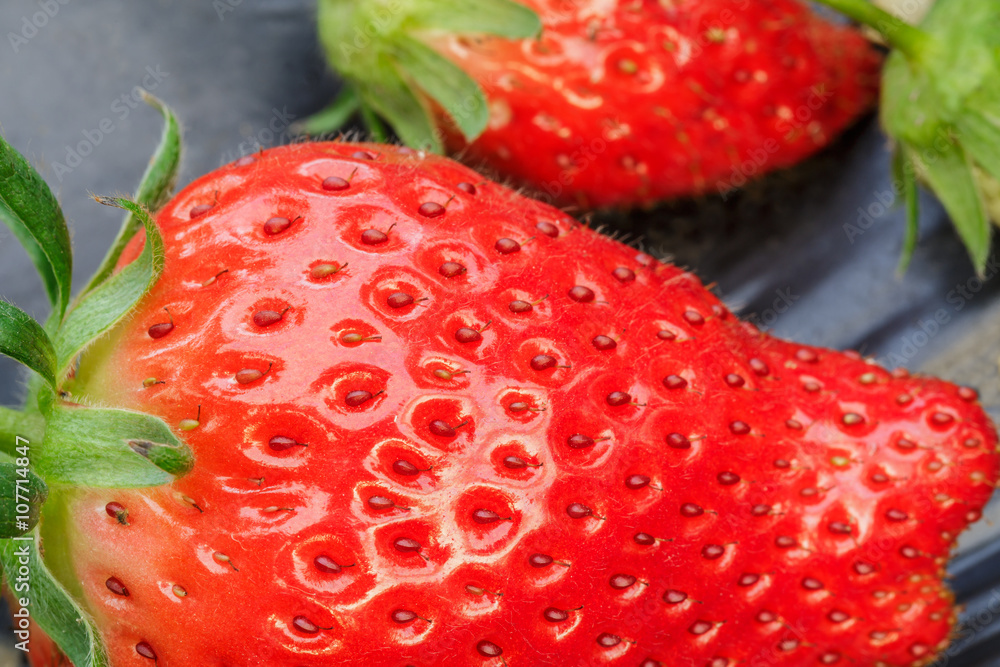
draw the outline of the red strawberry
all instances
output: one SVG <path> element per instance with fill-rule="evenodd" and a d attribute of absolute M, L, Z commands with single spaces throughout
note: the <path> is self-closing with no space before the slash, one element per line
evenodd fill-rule
<path fill-rule="evenodd" d="M 353 97 L 332 117 L 318 118 L 312 129 L 323 129 L 322 120 L 339 122 L 352 103 L 384 116 L 412 146 L 436 145 L 426 114 L 435 109 L 435 124 L 447 131 L 449 148 L 535 189 L 556 202 L 596 208 L 645 205 L 669 198 L 707 192 L 726 192 L 763 173 L 794 164 L 822 148 L 874 102 L 879 57 L 860 34 L 850 28 L 826 22 L 797 0 L 615 0 L 609 1 L 521 0 L 541 17 L 540 38 L 510 39 L 503 37 L 532 27 L 511 2 L 486 2 L 493 14 L 474 3 L 450 3 L 442 15 L 423 16 L 429 2 L 411 2 L 383 19 L 384 2 L 324 0 L 320 3 L 320 30 L 330 61 L 349 83 Z M 457 22 L 451 12 L 476 13 L 477 9 L 495 18 L 464 17 Z M 507 23 L 494 17 L 502 4 L 510 17 Z M 448 58 L 438 63 L 426 45 Z M 489 101 L 479 106 L 480 87 Z M 415 91 L 405 98 L 407 84 Z"/>
<path fill-rule="evenodd" d="M 214 665 L 322 666 L 335 665 L 705 665 L 925 665 L 945 646 L 955 616 L 943 569 L 956 536 L 978 516 L 997 479 L 996 434 L 970 389 L 881 369 L 857 356 L 778 341 L 737 320 L 694 276 L 599 235 L 546 205 L 525 199 L 448 160 L 384 146 L 322 143 L 274 149 L 223 168 L 191 184 L 157 215 L 166 246 L 165 272 L 136 314 L 86 353 L 66 390 L 79 400 L 141 410 L 160 416 L 193 448 L 196 464 L 190 473 L 163 487 L 64 490 L 42 518 L 46 558 L 92 613 L 114 667 Z"/>

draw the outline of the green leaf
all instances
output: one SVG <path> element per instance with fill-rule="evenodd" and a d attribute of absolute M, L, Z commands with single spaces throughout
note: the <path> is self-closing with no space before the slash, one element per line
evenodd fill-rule
<path fill-rule="evenodd" d="M 324 135 L 338 131 L 360 110 L 360 100 L 352 85 L 345 83 L 340 93 L 333 103 L 322 110 L 300 122 L 293 124 L 292 131 L 298 134 L 314 136 Z"/>
<path fill-rule="evenodd" d="M 391 135 L 389 130 L 374 111 L 367 104 L 360 104 L 360 114 L 363 122 L 369 132 L 370 140 L 376 143 L 389 143 L 391 140 Z"/>
<path fill-rule="evenodd" d="M 162 485 L 189 471 L 194 464 L 190 449 L 180 441 L 163 421 L 151 415 L 123 410 L 90 408 L 56 404 L 49 412 L 43 446 L 31 457 L 34 468 L 47 482 L 103 488 L 136 488 Z"/>
<path fill-rule="evenodd" d="M 443 108 L 454 121 L 467 140 L 474 141 L 485 129 L 490 118 L 486 97 L 479 84 L 455 64 L 419 41 L 402 36 L 394 44 L 394 56 L 401 70 L 420 88 Z"/>
<path fill-rule="evenodd" d="M 181 138 L 180 125 L 173 111 L 157 98 L 142 90 L 143 100 L 162 114 L 164 119 L 164 126 L 160 142 L 147 167 L 134 198 L 137 203 L 155 212 L 169 199 L 175 186 L 180 163 L 181 149 Z M 142 220 L 134 213 L 128 212 L 119 233 L 95 274 L 81 293 L 80 297 L 88 293 L 111 276 L 120 257 L 125 248 L 142 226 Z"/>
<path fill-rule="evenodd" d="M 536 37 L 542 30 L 542 22 L 536 12 L 521 4 L 508 0 L 423 0 L 413 4 L 408 23 L 416 28 L 441 30 L 459 34 L 486 34 L 515 39 Z"/>
<path fill-rule="evenodd" d="M 952 141 L 936 143 L 932 150 L 924 151 L 920 163 L 923 176 L 943 204 L 967 248 L 977 272 L 982 272 L 989 254 L 991 229 L 982 198 L 976 183 L 971 164 L 960 146 Z"/>
<path fill-rule="evenodd" d="M 917 243 L 919 228 L 919 206 L 916 176 L 914 166 L 904 146 L 900 146 L 894 153 L 892 167 L 895 181 L 899 186 L 904 202 L 906 219 L 903 246 L 897 270 L 899 274 L 905 273 L 910 263 Z"/>
<path fill-rule="evenodd" d="M 56 377 L 62 377 L 75 356 L 92 341 L 109 330 L 134 308 L 139 301 L 152 287 L 161 274 L 163 265 L 163 240 L 154 222 L 143 206 L 124 198 L 95 197 L 99 203 L 124 209 L 136 215 L 145 228 L 146 234 L 145 244 L 140 257 L 96 287 L 80 301 L 68 315 L 55 340 L 58 372 Z"/>
<path fill-rule="evenodd" d="M 76 667 L 108 667 L 110 663 L 93 623 L 44 563 L 39 552 L 39 532 L 37 528 L 30 535 L 31 539 L 11 539 L 0 541 L 0 561 L 6 574 L 16 626 L 21 608 L 20 600 L 28 601 L 27 613 L 47 635 L 51 637 Z M 19 636 L 15 641 L 22 641 Z"/>
<path fill-rule="evenodd" d="M 69 302 L 71 288 L 72 256 L 69 232 L 61 208 L 46 183 L 25 158 L 0 136 L 0 218 L 9 228 L 25 249 L 38 270 L 53 308 L 55 322 L 61 320 Z"/>
<path fill-rule="evenodd" d="M 48 382 L 50 386 L 55 387 L 56 356 L 53 344 L 43 328 L 33 319 L 23 311 L 15 306 L 0 300 L 0 353 L 8 356 L 23 364 L 37 373 Z"/>
<path fill-rule="evenodd" d="M 373 74 L 370 84 L 360 91 L 363 103 L 384 118 L 394 129 L 402 141 L 412 147 L 439 153 L 443 152 L 442 143 L 431 120 L 431 115 L 414 93 L 389 58 L 381 57 L 375 65 L 377 72 Z"/>
<path fill-rule="evenodd" d="M 1000 179 L 1000 127 L 989 118 L 971 109 L 966 109 L 958 117 L 956 121 L 958 131 L 962 144 L 972 159 L 995 178 Z"/>
<path fill-rule="evenodd" d="M 0 453 L 0 539 L 22 536 L 32 530 L 37 525 L 41 508 L 47 496 L 47 487 L 40 477 L 29 468 L 30 457 L 11 457 Z"/>

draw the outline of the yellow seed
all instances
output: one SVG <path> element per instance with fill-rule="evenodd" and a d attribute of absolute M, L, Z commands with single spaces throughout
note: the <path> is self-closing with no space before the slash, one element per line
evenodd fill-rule
<path fill-rule="evenodd" d="M 187 592 L 184 588 L 180 586 L 175 584 L 172 588 L 173 594 L 178 597 L 187 597 Z"/>
<path fill-rule="evenodd" d="M 191 431 L 200 426 L 200 421 L 193 419 L 184 419 L 179 422 L 179 428 L 183 431 Z"/>

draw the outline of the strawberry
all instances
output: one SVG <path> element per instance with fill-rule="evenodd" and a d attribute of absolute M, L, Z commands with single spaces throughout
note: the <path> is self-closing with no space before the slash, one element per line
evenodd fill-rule
<path fill-rule="evenodd" d="M 84 352 L 49 410 L 109 406 L 159 418 L 194 452 L 194 467 L 164 484 L 139 488 L 52 487 L 40 524 L 45 562 L 91 621 L 108 660 L 75 665 L 269 665 L 698 665 L 927 664 L 946 645 L 955 615 L 943 576 L 954 538 L 978 516 L 997 479 L 996 435 L 971 389 L 883 369 L 857 356 L 775 340 L 734 317 L 693 275 L 593 232 L 556 209 L 530 201 L 444 158 L 373 144 L 317 143 L 273 149 L 231 164 L 194 182 L 164 207 L 147 231 L 162 235 L 164 271 L 134 312 Z M 141 234 L 118 260 L 118 276 L 143 261 Z M 42 447 L 59 447 L 48 431 Z"/>
<path fill-rule="evenodd" d="M 917 182 L 922 182 L 934 191 L 952 219 L 977 271 L 983 275 L 989 253 L 992 231 L 991 221 L 1000 225 L 1000 91 L 1000 3 L 989 0 L 938 0 L 916 28 L 864 0 L 819 0 L 877 30 L 894 49 L 886 63 L 881 98 L 880 120 L 894 144 L 893 189 L 906 205 L 907 222 L 900 268 L 906 268 L 917 241 L 919 217 Z M 907 16 L 919 16 L 923 8 L 907 6 Z"/>
<path fill-rule="evenodd" d="M 348 83 L 344 97 L 304 127 L 314 133 L 331 130 L 359 108 L 381 136 L 377 115 L 386 119 L 410 146 L 441 149 L 437 133 L 443 133 L 448 148 L 534 189 L 551 201 L 588 208 L 629 207 L 687 195 L 730 191 L 755 176 L 796 163 L 823 147 L 873 103 L 880 58 L 857 31 L 822 19 L 797 0 L 619 0 L 610 2 L 551 0 L 388 3 L 376 0 L 321 0 L 318 28 L 329 60 Z"/>

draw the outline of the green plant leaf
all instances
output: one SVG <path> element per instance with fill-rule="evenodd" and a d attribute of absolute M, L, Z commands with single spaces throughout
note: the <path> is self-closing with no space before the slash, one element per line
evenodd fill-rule
<path fill-rule="evenodd" d="M 489 120 L 489 111 L 485 94 L 479 84 L 455 64 L 421 42 L 402 35 L 393 44 L 395 58 L 401 70 L 420 88 L 443 108 L 454 121 L 467 140 L 472 141 L 484 131 Z"/>
<path fill-rule="evenodd" d="M 103 488 L 136 488 L 162 485 L 189 471 L 193 465 L 193 457 L 188 447 L 179 440 L 162 420 L 151 415 L 123 410 L 91 408 L 55 404 L 49 412 L 43 444 L 32 457 L 33 467 L 47 482 Z"/>
<path fill-rule="evenodd" d="M 40 477 L 30 468 L 30 457 L 21 457 L 15 458 L 0 453 L 0 539 L 22 536 L 34 529 L 38 522 L 41 507 L 47 496 L 47 487 Z"/>
<path fill-rule="evenodd" d="M 391 140 L 391 133 L 379 117 L 377 113 L 365 104 L 360 104 L 360 114 L 363 122 L 369 133 L 370 140 L 376 143 L 389 143 Z"/>
<path fill-rule="evenodd" d="M 356 114 L 360 111 L 360 100 L 353 86 L 345 82 L 340 93 L 332 104 L 302 121 L 293 124 L 292 131 L 298 134 L 314 136 L 324 135 L 338 131 Z"/>
<path fill-rule="evenodd" d="M 536 37 L 542 31 L 542 23 L 537 13 L 524 5 L 508 0 L 424 0 L 414 3 L 407 23 L 416 28 L 441 30 L 459 34 L 487 34 L 513 39 Z"/>
<path fill-rule="evenodd" d="M 60 206 L 46 183 L 25 158 L 0 136 L 0 218 L 9 228 L 25 249 L 38 270 L 53 308 L 55 322 L 60 321 L 68 305 L 71 291 L 72 256 L 69 232 Z"/>
<path fill-rule="evenodd" d="M 50 386 L 55 387 L 56 355 L 52 342 L 43 328 L 33 319 L 23 311 L 10 303 L 0 301 L 0 353 L 12 358 L 38 373 Z"/>
<path fill-rule="evenodd" d="M 79 302 L 68 314 L 54 342 L 57 355 L 57 378 L 61 378 L 76 355 L 91 342 L 109 330 L 125 316 L 153 286 L 161 274 L 163 265 L 163 240 L 147 209 L 132 201 L 124 198 L 95 197 L 99 203 L 124 209 L 135 215 L 142 222 L 146 233 L 145 244 L 140 257 L 96 287 Z"/>
<path fill-rule="evenodd" d="M 899 146 L 893 155 L 893 160 L 892 164 L 894 180 L 899 185 L 905 208 L 905 227 L 903 245 L 897 271 L 900 275 L 905 273 L 910 263 L 917 244 L 919 228 L 919 204 L 916 177 L 914 166 L 905 146 Z"/>
<path fill-rule="evenodd" d="M 990 118 L 971 109 L 966 109 L 958 117 L 956 121 L 958 133 L 964 147 L 972 159 L 995 178 L 1000 179 L 1000 126 L 993 122 Z"/>
<path fill-rule="evenodd" d="M 31 539 L 10 539 L 0 541 L 0 558 L 11 594 L 12 603 L 16 626 L 22 599 L 30 602 L 27 613 L 47 635 L 51 637 L 76 667 L 108 667 L 110 662 L 93 623 L 58 580 L 52 574 L 39 554 L 39 532 L 37 528 L 31 534 Z"/>
<path fill-rule="evenodd" d="M 360 91 L 363 104 L 382 116 L 393 128 L 403 142 L 412 147 L 439 153 L 443 152 L 442 143 L 432 122 L 430 114 L 408 85 L 392 61 L 387 57 L 381 57 L 376 64 L 377 73 L 372 76 L 370 84 Z"/>
<path fill-rule="evenodd" d="M 920 161 L 921 172 L 924 178 L 944 205 L 967 249 L 977 272 L 982 272 L 989 254 L 991 229 L 982 198 L 976 183 L 971 164 L 960 145 L 950 141 L 937 143 L 930 152 L 926 150 Z"/>
<path fill-rule="evenodd" d="M 180 125 L 173 111 L 157 98 L 143 90 L 143 98 L 145 102 L 160 112 L 164 119 L 164 126 L 160 142 L 150 161 L 137 189 L 134 199 L 139 204 L 154 212 L 160 208 L 172 195 L 179 169 L 181 153 L 181 136 Z M 119 233 L 99 267 L 78 298 L 88 293 L 111 276 L 120 257 L 125 248 L 142 226 L 142 220 L 134 213 L 128 212 Z"/>

